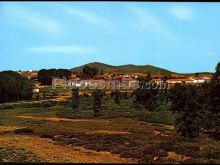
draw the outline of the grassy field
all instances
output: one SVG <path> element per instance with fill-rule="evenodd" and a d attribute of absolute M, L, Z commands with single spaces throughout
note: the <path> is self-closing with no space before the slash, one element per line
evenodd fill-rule
<path fill-rule="evenodd" d="M 83 162 L 88 163 L 97 162 L 153 163 L 220 163 L 220 142 L 212 137 L 203 133 L 199 138 L 193 139 L 182 138 L 175 132 L 174 121 L 175 116 L 169 111 L 169 105 L 161 105 L 161 111 L 150 112 L 146 110 L 138 111 L 132 107 L 132 98 L 121 101 L 120 105 L 115 104 L 112 98 L 107 95 L 103 101 L 102 108 L 102 116 L 94 118 L 92 107 L 92 97 L 80 97 L 80 105 L 78 109 L 74 110 L 69 106 L 70 100 L 65 102 L 65 104 L 60 104 L 52 102 L 46 106 L 38 106 L 31 104 L 32 105 L 24 108 L 22 104 L 10 109 L 0 110 L 0 162 L 19 162 L 23 161 L 28 162 Z"/>

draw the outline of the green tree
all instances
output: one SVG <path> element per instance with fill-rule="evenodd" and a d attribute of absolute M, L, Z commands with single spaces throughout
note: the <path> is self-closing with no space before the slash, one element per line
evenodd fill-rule
<path fill-rule="evenodd" d="M 39 71 L 37 75 L 37 78 L 39 82 L 43 85 L 52 85 L 52 77 L 57 77 L 61 78 L 65 77 L 68 81 L 69 76 L 71 75 L 71 71 L 70 71 L 66 69 L 43 69 Z"/>
<path fill-rule="evenodd" d="M 104 95 L 103 91 L 100 89 L 95 89 L 92 94 L 93 96 L 93 104 L 94 116 L 99 116 L 100 115 L 101 107 L 102 99 Z"/>
<path fill-rule="evenodd" d="M 138 78 L 139 84 L 139 88 L 135 90 L 134 89 L 133 96 L 134 96 L 133 103 L 134 107 L 138 110 L 145 109 L 147 109 L 151 111 L 156 110 L 156 107 L 155 107 L 157 99 L 158 88 L 154 88 L 151 83 L 152 77 L 150 73 L 151 72 L 148 72 L 146 77 L 140 77 Z"/>
<path fill-rule="evenodd" d="M 128 99 L 128 92 L 126 91 L 124 92 L 122 92 L 122 98 L 124 99 Z"/>
<path fill-rule="evenodd" d="M 149 83 L 152 79 L 151 73 L 149 72 L 147 72 L 146 82 Z"/>
<path fill-rule="evenodd" d="M 89 65 L 85 65 L 83 68 L 83 73 L 87 78 L 91 78 L 95 76 L 95 74 L 96 76 L 98 72 L 98 68 L 94 67 L 90 67 Z"/>
<path fill-rule="evenodd" d="M 211 127 L 215 129 L 217 133 L 219 130 L 220 132 L 220 62 L 219 62 L 216 67 L 216 71 L 213 75 L 210 85 L 209 92 L 209 110 L 211 114 L 210 117 L 210 123 Z"/>
<path fill-rule="evenodd" d="M 199 77 L 199 73 L 197 71 L 195 74 L 195 77 Z"/>
<path fill-rule="evenodd" d="M 104 75 L 104 70 L 102 68 L 100 71 L 100 75 Z"/>
<path fill-rule="evenodd" d="M 4 72 L 0 72 L 0 102 L 5 102 L 23 100 L 28 100 L 32 99 L 33 82 L 27 78 L 23 77 L 17 73 L 12 71 L 2 71 Z"/>
<path fill-rule="evenodd" d="M 71 104 L 73 109 L 76 110 L 78 108 L 79 104 L 79 91 L 78 86 L 77 88 L 73 88 L 72 91 L 72 103 Z"/>
<path fill-rule="evenodd" d="M 120 91 L 118 90 L 113 91 L 111 93 L 111 97 L 114 97 L 114 100 L 116 104 L 120 105 L 120 103 L 121 95 L 122 95 Z"/>
<path fill-rule="evenodd" d="M 145 89 L 139 88 L 135 90 L 134 93 L 133 104 L 136 109 L 139 110 L 145 109 L 152 110 L 152 93 L 150 92 L 153 92 L 149 89 Z"/>
<path fill-rule="evenodd" d="M 199 96 L 197 87 L 192 85 L 187 85 L 177 84 L 172 88 L 170 89 L 169 94 L 169 100 L 170 98 L 172 104 L 171 109 L 176 115 L 175 126 L 176 124 L 177 131 L 181 136 L 188 137 L 198 137 L 200 132 L 201 132 L 201 125 L 203 120 L 201 103 L 199 103 Z"/>

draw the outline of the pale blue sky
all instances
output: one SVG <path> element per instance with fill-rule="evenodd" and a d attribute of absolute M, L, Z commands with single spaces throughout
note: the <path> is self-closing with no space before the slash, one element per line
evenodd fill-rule
<path fill-rule="evenodd" d="M 65 68 L 69 69 L 90 62 L 102 62 L 113 65 L 132 64 L 143 65 L 147 64 L 160 67 L 181 73 L 207 71 L 213 72 L 216 65 L 220 58 L 220 3 L 182 3 L 178 2 L 174 3 L 150 2 L 48 2 L 0 2 L 0 70 L 33 70 L 45 68 Z"/>

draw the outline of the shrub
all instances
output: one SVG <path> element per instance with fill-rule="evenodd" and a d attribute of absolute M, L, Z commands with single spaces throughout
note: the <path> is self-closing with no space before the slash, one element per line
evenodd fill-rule
<path fill-rule="evenodd" d="M 33 134 L 34 131 L 32 129 L 28 128 L 21 128 L 23 129 L 18 129 L 13 132 L 16 134 Z"/>
<path fill-rule="evenodd" d="M 43 102 L 41 103 L 42 107 L 50 107 L 54 106 L 54 103 L 50 101 L 48 102 Z"/>
<path fill-rule="evenodd" d="M 42 138 L 47 138 L 52 139 L 53 137 L 54 136 L 49 134 L 43 133 L 39 136 Z"/>
<path fill-rule="evenodd" d="M 0 110 L 2 110 L 13 109 L 15 107 L 11 105 L 7 105 L 1 104 L 0 106 Z"/>

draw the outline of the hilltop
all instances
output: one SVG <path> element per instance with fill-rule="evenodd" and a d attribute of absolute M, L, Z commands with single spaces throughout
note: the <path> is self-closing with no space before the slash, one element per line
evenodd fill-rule
<path fill-rule="evenodd" d="M 145 73 L 149 72 L 153 74 L 169 74 L 174 73 L 174 72 L 161 68 L 150 65 L 135 65 L 131 64 L 115 66 L 102 63 L 96 62 L 92 62 L 94 63 L 89 63 L 78 67 L 72 68 L 71 71 L 79 73 L 80 72 L 82 72 L 84 66 L 87 65 L 91 67 L 96 67 L 100 70 L 102 70 L 106 73 Z"/>

